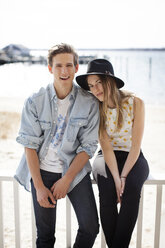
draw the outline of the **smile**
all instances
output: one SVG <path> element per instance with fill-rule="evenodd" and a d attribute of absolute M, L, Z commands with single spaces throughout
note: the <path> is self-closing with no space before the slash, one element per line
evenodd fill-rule
<path fill-rule="evenodd" d="M 68 77 L 60 77 L 61 80 L 68 80 L 69 79 L 69 75 Z"/>

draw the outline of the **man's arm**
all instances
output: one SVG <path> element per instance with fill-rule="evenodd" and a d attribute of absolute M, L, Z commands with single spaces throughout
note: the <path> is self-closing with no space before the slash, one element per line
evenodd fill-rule
<path fill-rule="evenodd" d="M 53 197 L 54 195 L 55 199 L 60 199 L 65 197 L 67 193 L 71 183 L 74 179 L 77 174 L 82 170 L 84 166 L 87 162 L 89 159 L 89 155 L 85 152 L 81 152 L 79 153 L 78 153 L 71 163 L 69 168 L 65 175 L 55 183 L 54 184 L 51 189 L 52 193 L 53 191 Z"/>
<path fill-rule="evenodd" d="M 37 201 L 39 202 L 40 206 L 47 208 L 54 208 L 54 204 L 56 203 L 53 195 L 49 189 L 45 187 L 41 177 L 40 170 L 39 162 L 37 153 L 35 149 L 27 148 L 25 146 L 25 151 L 27 163 L 31 174 L 35 189 L 36 189 Z M 52 205 L 48 200 L 48 198 L 50 198 L 52 202 Z"/>

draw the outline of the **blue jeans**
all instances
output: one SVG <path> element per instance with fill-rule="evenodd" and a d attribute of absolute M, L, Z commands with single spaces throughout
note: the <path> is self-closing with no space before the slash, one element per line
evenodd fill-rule
<path fill-rule="evenodd" d="M 97 235 L 99 231 L 98 217 L 96 205 L 93 191 L 90 176 L 88 173 L 84 178 L 68 195 L 76 214 L 79 226 L 75 242 L 73 248 L 91 248 L 95 241 Z M 36 196 L 36 192 L 32 181 L 31 181 L 34 209 L 36 221 L 37 233 L 36 248 L 53 248 L 55 243 L 55 236 L 56 214 L 56 207 L 52 209 L 50 208 L 45 208 L 41 207 L 37 201 Z M 50 189 L 55 182 L 61 178 L 61 174 L 57 173 L 53 173 L 41 170 L 41 175 L 45 186 Z"/>

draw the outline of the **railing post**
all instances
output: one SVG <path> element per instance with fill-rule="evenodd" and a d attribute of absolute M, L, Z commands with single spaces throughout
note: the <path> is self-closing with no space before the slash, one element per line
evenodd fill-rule
<path fill-rule="evenodd" d="M 141 197 L 140 201 L 139 210 L 137 224 L 137 233 L 136 244 L 136 248 L 141 248 L 142 246 L 142 224 L 143 220 L 142 222 L 143 218 L 143 204 L 144 192 L 144 188 L 143 186 L 141 193 Z"/>
<path fill-rule="evenodd" d="M 106 243 L 104 234 L 102 228 L 101 229 L 101 248 L 106 248 Z"/>
<path fill-rule="evenodd" d="M 0 180 L 0 228 L 1 226 L 0 231 L 0 247 L 4 247 L 4 242 L 3 238 L 4 234 L 3 221 L 3 209 L 2 194 L 2 183 Z"/>
<path fill-rule="evenodd" d="M 155 224 L 155 229 L 154 244 L 154 248 L 158 248 L 159 247 L 160 237 L 160 232 L 161 216 L 161 207 L 162 203 L 161 205 L 162 201 L 162 185 L 157 185 L 157 190 L 156 205 L 156 209 Z"/>
<path fill-rule="evenodd" d="M 20 215 L 19 200 L 19 186 L 18 184 L 14 179 L 13 184 L 14 200 L 14 211 L 15 227 L 15 238 L 16 248 L 20 248 Z"/>
<path fill-rule="evenodd" d="M 66 196 L 66 246 L 67 248 L 71 248 L 71 206 L 68 196 Z"/>
<path fill-rule="evenodd" d="M 32 196 L 31 198 L 31 211 L 32 225 L 32 248 L 35 248 L 36 246 L 36 232 L 35 219 L 34 210 Z"/>

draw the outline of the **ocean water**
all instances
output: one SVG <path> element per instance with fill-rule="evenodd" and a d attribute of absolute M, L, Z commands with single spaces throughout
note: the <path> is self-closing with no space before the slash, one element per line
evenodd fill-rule
<path fill-rule="evenodd" d="M 80 51 L 80 55 L 93 55 L 99 58 L 108 58 L 112 62 L 116 76 L 124 80 L 125 84 L 124 89 L 128 90 L 135 93 L 135 94 L 143 99 L 145 103 L 152 104 L 165 105 L 165 51 L 99 51 L 99 52 L 91 51 Z M 38 90 L 41 86 L 45 86 L 49 83 L 53 81 L 52 75 L 48 71 L 47 66 L 43 65 L 35 64 L 31 65 L 29 64 L 17 63 L 15 64 L 7 64 L 0 67 L 0 97 L 21 97 L 25 98 L 34 92 Z M 77 75 L 81 74 L 86 72 L 87 65 L 80 65 Z"/>

